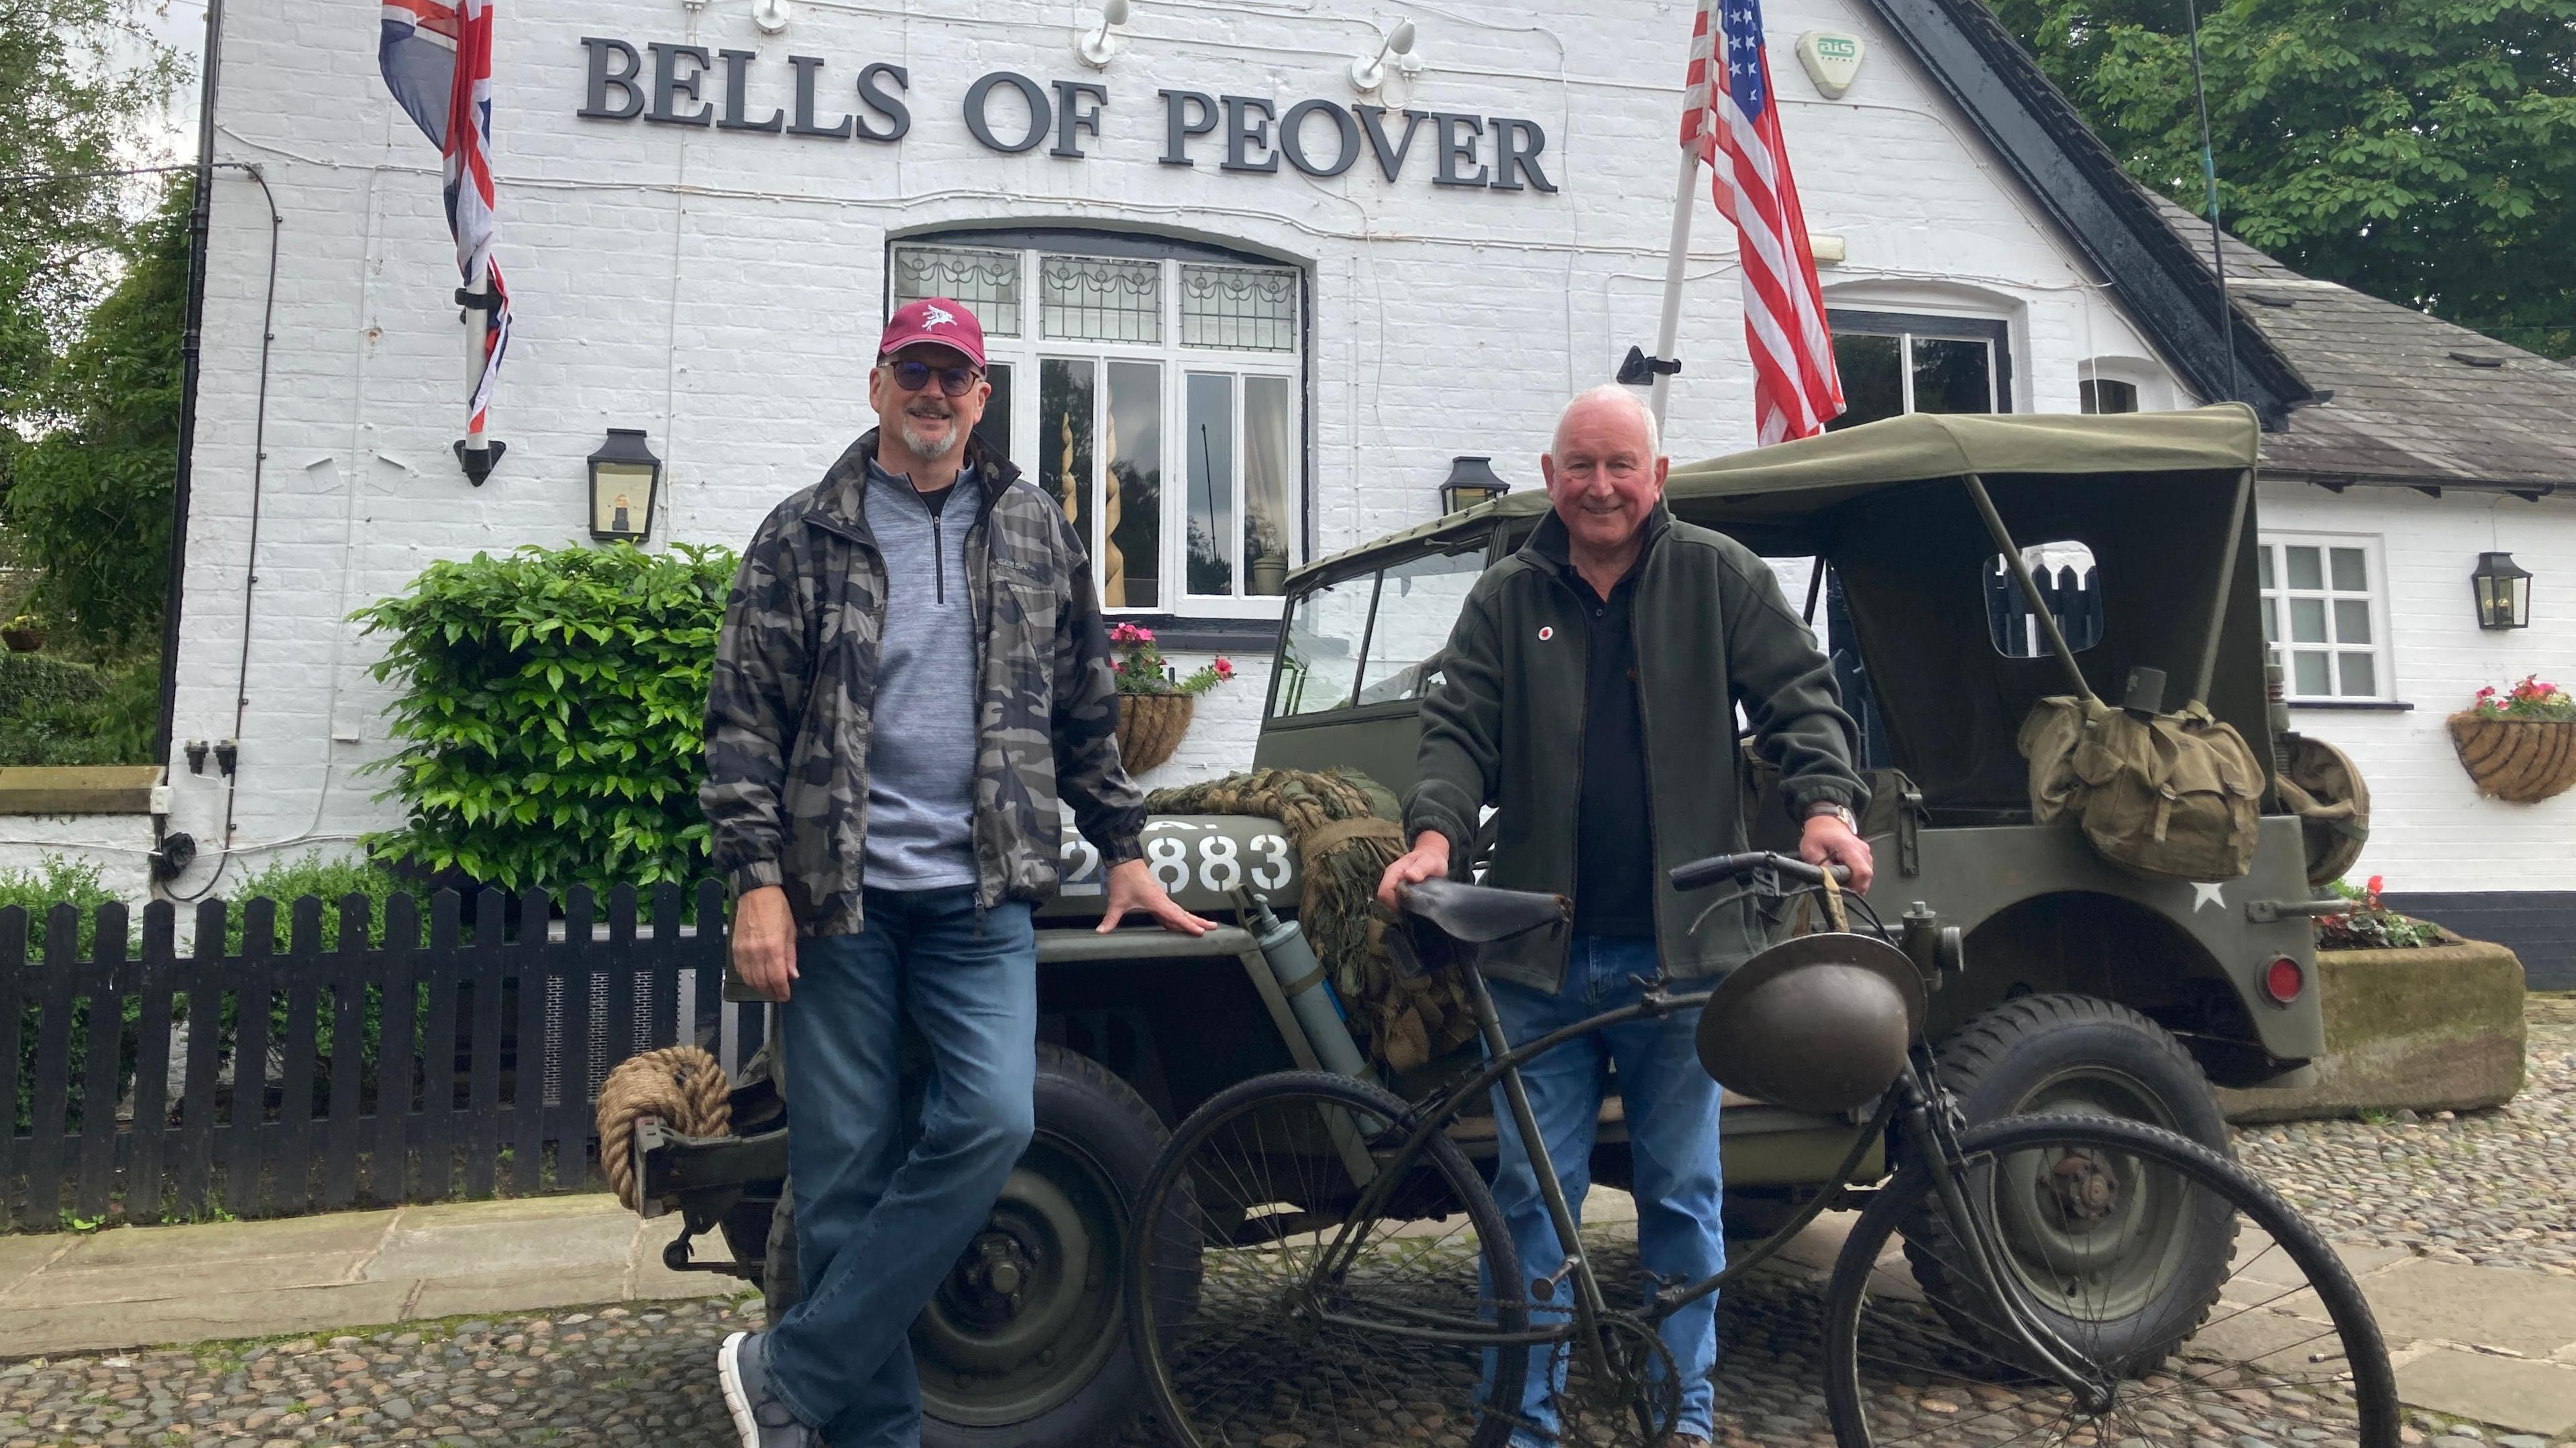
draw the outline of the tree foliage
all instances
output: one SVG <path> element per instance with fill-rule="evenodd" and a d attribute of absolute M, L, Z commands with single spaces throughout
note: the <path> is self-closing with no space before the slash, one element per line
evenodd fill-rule
<path fill-rule="evenodd" d="M 402 686 L 387 716 L 403 748 L 376 766 L 393 772 L 408 825 L 370 842 L 378 857 L 510 889 L 692 880 L 703 872 L 709 846 L 696 792 L 704 773 L 702 724 L 718 630 L 736 559 L 727 550 L 679 545 L 660 555 L 622 546 L 539 549 L 433 564 L 405 591 L 355 615 L 391 642 L 374 674 Z"/>
<path fill-rule="evenodd" d="M 140 126 L 164 101 L 178 72 L 177 60 L 141 25 L 136 0 L 0 0 L 0 93 L 8 96 L 9 118 L 0 128 L 0 177 L 38 178 L 0 182 L 0 294 L 12 304 L 0 310 L 0 425 L 24 427 L 54 358 L 69 345 L 90 308 L 115 280 L 114 256 L 124 236 L 132 187 L 124 178 L 96 174 L 132 164 L 128 154 Z"/>
<path fill-rule="evenodd" d="M 93 644 L 116 648 L 145 638 L 160 621 L 165 599 L 176 470 L 191 178 L 182 175 L 167 186 L 159 210 L 121 244 L 123 276 L 52 369 L 41 389 L 55 424 L 25 441 L 0 438 L 0 509 L 17 562 L 38 571 L 33 611 Z"/>
<path fill-rule="evenodd" d="M 2301 270 L 2562 358 L 2576 349 L 2576 129 L 2576 0 L 2209 0 L 2200 13 L 2203 60 L 2223 219 L 2230 230 Z M 2184 0 L 1995 0 L 1995 9 L 2136 177 L 2200 213 L 2205 205 Z"/>

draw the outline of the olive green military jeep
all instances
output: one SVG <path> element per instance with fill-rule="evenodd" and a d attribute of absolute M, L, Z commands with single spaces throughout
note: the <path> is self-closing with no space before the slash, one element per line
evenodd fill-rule
<path fill-rule="evenodd" d="M 2084 679 L 2103 698 L 2134 701 L 2158 671 L 2266 754 L 2287 747 L 2268 695 L 2252 491 L 2257 425 L 2244 408 L 2121 417 L 1911 417 L 1673 470 L 1667 493 L 1674 512 L 1778 560 L 1812 622 L 1826 604 L 1831 652 L 1863 731 L 1877 910 L 1951 941 L 1931 996 L 1943 1077 L 1973 1120 L 2033 1109 L 2101 1111 L 2160 1123 L 2225 1150 L 2227 1131 L 2210 1087 L 2282 1085 L 2322 1048 L 2311 939 L 2312 851 L 2332 852 L 2268 795 L 2252 872 L 2215 885 L 2129 874 L 2102 861 L 2072 824 L 2034 825 L 2015 732 L 2035 703 Z M 1041 1054 L 1035 1142 L 980 1235 L 912 1330 L 933 1444 L 1072 1445 L 1107 1441 L 1135 1398 L 1115 1278 L 1128 1252 L 1127 1204 L 1169 1125 L 1221 1088 L 1262 1071 L 1329 1062 L 1246 923 L 1191 939 L 1143 928 L 1098 936 L 1099 861 L 1068 829 L 1063 893 L 1040 913 Z M 1527 538 L 1547 501 L 1517 493 L 1312 564 L 1292 576 L 1255 765 L 1360 770 L 1399 794 L 1414 778 L 1419 706 L 1470 583 Z M 781 1194 L 792 1065 L 763 1052 L 736 1083 L 733 1137 L 701 1140 L 638 1130 L 645 1211 L 684 1210 L 694 1231 L 721 1229 L 737 1273 L 765 1285 L 774 1312 L 798 1296 L 791 1214 Z M 1297 855 L 1277 821 L 1233 816 L 1156 816 L 1145 833 L 1150 867 L 1189 909 L 1236 919 L 1242 889 L 1289 915 L 1300 897 Z M 1834 1182 L 1859 1124 L 1729 1097 L 1721 1122 L 1730 1221 L 1757 1228 Z M 1747 756 L 1749 826 L 1755 848 L 1788 848 L 1797 837 L 1773 778 Z M 1627 1182 L 1626 1142 L 1615 1099 L 1605 1109 L 1594 1178 Z M 1460 1062 L 1435 1061 L 1388 1083 L 1410 1097 Z M 1460 1128 L 1470 1154 L 1492 1152 L 1491 1119 Z"/>

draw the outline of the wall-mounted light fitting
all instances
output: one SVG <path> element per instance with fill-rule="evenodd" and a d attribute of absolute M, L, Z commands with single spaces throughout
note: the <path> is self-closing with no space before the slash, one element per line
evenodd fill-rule
<path fill-rule="evenodd" d="M 778 34 L 786 28 L 790 17 L 787 0 L 753 0 L 751 16 L 758 29 L 767 34 Z"/>
<path fill-rule="evenodd" d="M 2531 619 L 2530 602 L 2531 573 L 2517 565 L 2509 552 L 2482 552 L 2471 577 L 2479 625 L 2484 629 L 2497 630 L 2528 627 Z"/>
<path fill-rule="evenodd" d="M 1398 69 L 1409 76 L 1419 71 L 1422 62 L 1413 54 L 1416 32 L 1413 22 L 1404 19 L 1389 30 L 1377 52 L 1355 58 L 1349 71 L 1355 89 L 1364 94 L 1376 91 L 1384 82 L 1389 57 L 1393 55 Z"/>
<path fill-rule="evenodd" d="M 604 444 L 588 458 L 592 536 L 597 539 L 642 542 L 647 537 L 653 515 L 662 465 L 646 444 L 643 429 L 608 428 Z"/>
<path fill-rule="evenodd" d="M 1117 52 L 1118 41 L 1112 30 L 1128 22 L 1131 14 L 1129 0 L 1103 0 L 1096 26 L 1086 29 L 1077 11 L 1076 50 L 1081 61 L 1095 69 L 1105 68 Z"/>
<path fill-rule="evenodd" d="M 1490 468 L 1490 456 L 1460 456 L 1453 458 L 1452 470 L 1439 487 L 1440 506 L 1443 517 L 1495 499 L 1507 494 L 1510 486 Z"/>

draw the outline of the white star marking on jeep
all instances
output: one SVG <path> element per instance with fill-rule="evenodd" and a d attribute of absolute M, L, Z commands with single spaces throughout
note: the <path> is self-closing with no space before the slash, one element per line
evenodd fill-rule
<path fill-rule="evenodd" d="M 922 324 L 925 329 L 955 323 L 955 316 L 936 306 L 927 306 L 925 312 L 925 316 Z"/>
<path fill-rule="evenodd" d="M 2193 883 L 2192 888 L 2194 893 L 2193 910 L 2195 914 L 2206 905 L 2215 905 L 2224 910 L 2223 883 Z"/>

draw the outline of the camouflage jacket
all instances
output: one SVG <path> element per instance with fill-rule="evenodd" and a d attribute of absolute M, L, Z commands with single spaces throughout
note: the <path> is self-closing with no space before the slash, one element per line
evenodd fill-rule
<path fill-rule="evenodd" d="M 707 778 L 700 792 L 717 864 L 737 890 L 781 884 L 804 936 L 847 934 L 860 929 L 869 750 L 877 715 L 878 642 L 887 605 L 885 569 L 865 517 L 866 469 L 878 437 L 873 429 L 850 446 L 817 484 L 782 501 L 756 532 L 733 584 L 720 637 L 706 717 Z M 1143 798 L 1121 764 L 1116 737 L 1118 707 L 1105 630 L 1085 554 L 1062 513 L 1009 463 L 968 444 L 982 494 L 965 542 L 979 652 L 978 747 L 972 839 L 981 905 L 1047 899 L 1058 885 L 1063 799 L 1107 866 L 1140 856 Z"/>

